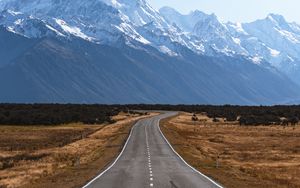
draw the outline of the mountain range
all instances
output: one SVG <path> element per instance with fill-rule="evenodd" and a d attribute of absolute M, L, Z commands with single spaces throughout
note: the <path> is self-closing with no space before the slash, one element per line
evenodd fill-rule
<path fill-rule="evenodd" d="M 300 99 L 300 78 L 299 74 L 300 56 L 300 26 L 295 23 L 289 23 L 282 16 L 271 14 L 264 19 L 249 23 L 221 23 L 215 14 L 210 15 L 195 10 L 186 16 L 169 7 L 164 7 L 158 11 L 154 9 L 144 0 L 0 0 L 0 102 L 39 103 L 103 103 L 107 104 L 118 103 L 122 104 L 126 103 L 211 104 L 227 104 L 264 105 L 292 103 Z"/>
<path fill-rule="evenodd" d="M 169 23 L 175 23 L 183 30 L 205 41 L 209 45 L 213 46 L 216 50 L 224 53 L 239 54 L 246 56 L 251 57 L 254 62 L 259 64 L 263 61 L 266 61 L 279 70 L 285 73 L 295 82 L 299 84 L 300 80 L 299 74 L 300 58 L 299 52 L 300 48 L 300 26 L 296 23 L 288 23 L 282 15 L 270 14 L 264 19 L 258 20 L 251 23 L 234 23 L 230 22 L 222 24 L 214 14 L 208 15 L 202 12 L 198 11 L 191 12 L 189 15 L 183 15 L 169 7 L 165 7 L 160 10 L 160 12 Z"/>

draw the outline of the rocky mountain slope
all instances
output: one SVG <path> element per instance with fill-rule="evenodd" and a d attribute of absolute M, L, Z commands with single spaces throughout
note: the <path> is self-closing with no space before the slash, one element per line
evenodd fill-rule
<path fill-rule="evenodd" d="M 155 10 L 144 0 L 92 0 L 86 1 L 72 0 L 1 0 L 0 5 L 0 55 L 1 59 L 0 66 L 0 102 L 39 102 L 80 103 L 167 103 L 244 104 L 269 104 L 284 103 L 299 98 L 299 86 L 293 82 L 283 73 L 273 66 L 265 59 L 251 55 L 246 48 L 241 48 L 237 39 L 232 38 L 227 25 L 218 22 L 217 16 L 196 12 L 191 16 L 195 25 L 193 29 L 190 24 L 184 26 L 177 23 L 171 23 L 166 16 Z M 190 23 L 187 17 L 185 23 Z M 208 30 L 207 34 L 201 30 Z"/>
<path fill-rule="evenodd" d="M 264 19 L 258 20 L 251 23 L 231 23 L 233 22 L 224 23 L 220 22 L 214 14 L 208 15 L 200 11 L 194 11 L 187 15 L 182 15 L 174 9 L 169 7 L 164 7 L 159 11 L 170 24 L 175 24 L 190 35 L 205 40 L 206 45 L 211 46 L 218 51 L 228 54 L 238 54 L 250 57 L 254 63 L 260 64 L 262 61 L 266 61 L 279 70 L 283 72 L 295 82 L 300 84 L 300 78 L 299 74 L 300 68 L 299 56 L 300 44 L 300 26 L 296 23 L 288 23 L 282 15 L 270 14 Z M 189 26 L 185 24 L 189 22 Z"/>

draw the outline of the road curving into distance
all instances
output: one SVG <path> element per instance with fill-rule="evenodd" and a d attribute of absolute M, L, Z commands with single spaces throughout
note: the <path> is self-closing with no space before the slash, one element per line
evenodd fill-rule
<path fill-rule="evenodd" d="M 82 188 L 145 188 L 149 187 L 166 188 L 221 188 L 222 186 L 189 165 L 180 157 L 165 138 L 159 127 L 159 120 L 176 115 L 176 112 L 168 112 L 157 116 L 138 121 L 133 128 L 125 145 L 122 151 L 116 160 L 104 171 L 88 183 Z"/>

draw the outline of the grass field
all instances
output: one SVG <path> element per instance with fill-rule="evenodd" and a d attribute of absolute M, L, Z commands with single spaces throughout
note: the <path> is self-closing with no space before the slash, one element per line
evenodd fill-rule
<path fill-rule="evenodd" d="M 292 128 L 293 127 L 284 128 L 280 126 L 259 126 L 243 127 L 239 126 L 237 122 L 226 122 L 222 119 L 218 122 L 214 122 L 204 115 L 197 114 L 199 121 L 195 122 L 191 120 L 192 114 L 182 112 L 179 116 L 162 121 L 161 126 L 163 132 L 179 154 L 190 164 L 209 176 L 212 177 L 226 187 L 235 188 L 254 188 L 258 187 L 287 188 L 293 188 L 300 187 L 300 127 Z"/>
<path fill-rule="evenodd" d="M 90 125 L 78 124 L 73 124 L 54 126 L 0 126 L 0 188 L 13 187 L 26 187 L 30 188 L 39 187 L 47 188 L 58 187 L 79 187 L 83 185 L 98 173 L 115 158 L 121 149 L 129 133 L 132 126 L 137 120 L 149 116 L 132 115 L 122 114 L 112 117 L 117 122 L 113 124 Z"/>

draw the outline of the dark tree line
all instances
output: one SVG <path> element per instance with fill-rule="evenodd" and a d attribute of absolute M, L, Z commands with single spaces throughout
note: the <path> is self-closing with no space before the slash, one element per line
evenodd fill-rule
<path fill-rule="evenodd" d="M 68 104 L 64 105 L 58 104 L 31 104 L 33 105 L 25 104 L 0 104 L 0 124 L 3 125 L 55 125 L 69 123 L 80 122 L 88 124 L 93 124 L 107 122 L 112 122 L 111 116 L 118 114 L 120 110 L 114 106 L 100 105 L 72 105 Z"/>
<path fill-rule="evenodd" d="M 107 122 L 112 122 L 111 117 L 122 111 L 129 113 L 137 113 L 144 114 L 141 112 L 135 112 L 138 110 L 143 111 L 148 110 L 179 111 L 183 111 L 193 113 L 201 113 L 205 112 L 209 117 L 214 119 L 219 118 L 224 118 L 228 121 L 239 121 L 241 125 L 256 125 L 287 124 L 297 124 L 300 118 L 300 106 L 238 106 L 226 105 L 222 106 L 204 105 L 149 105 L 145 104 L 129 105 L 92 105 L 58 104 L 0 104 L 0 125 L 54 125 L 66 123 L 80 122 L 84 123 L 93 124 Z"/>
<path fill-rule="evenodd" d="M 238 121 L 242 125 L 271 125 L 275 124 L 280 125 L 293 125 L 298 124 L 300 117 L 300 105 L 293 105 L 289 106 L 285 105 L 271 106 L 242 106 L 226 105 L 222 106 L 204 105 L 133 105 L 132 108 L 137 109 L 161 110 L 174 111 L 183 111 L 193 113 L 201 113 L 205 112 L 208 116 L 213 119 L 220 118 L 224 118 L 228 121 Z"/>

